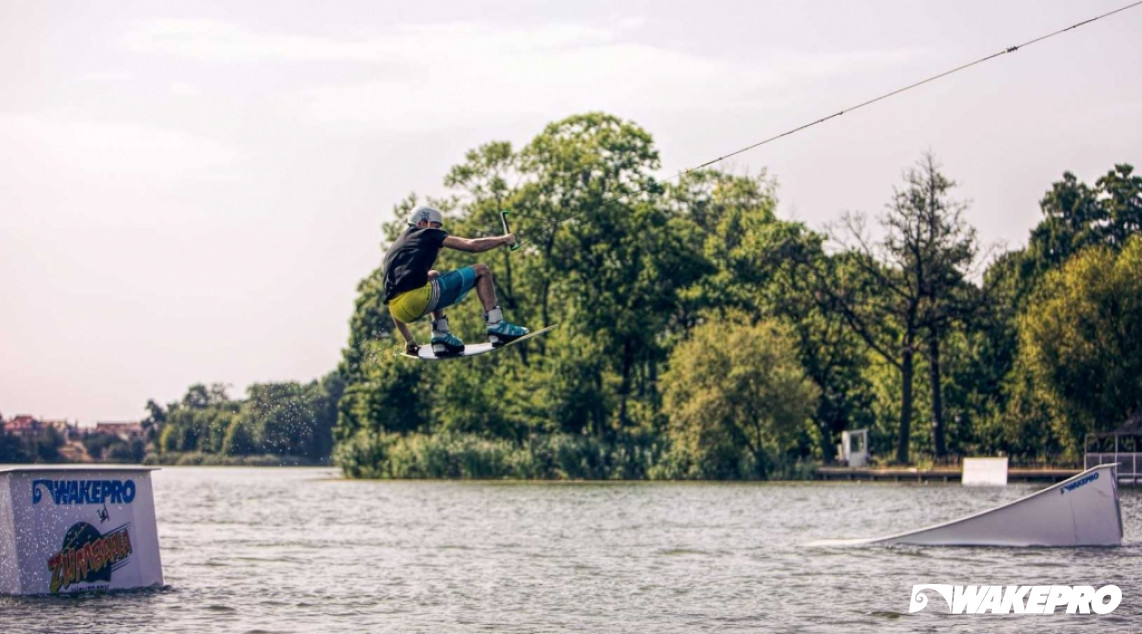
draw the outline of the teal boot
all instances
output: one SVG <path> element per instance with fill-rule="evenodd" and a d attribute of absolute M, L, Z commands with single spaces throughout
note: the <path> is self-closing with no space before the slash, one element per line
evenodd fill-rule
<path fill-rule="evenodd" d="M 522 327 L 511 324 L 503 320 L 502 310 L 498 306 L 485 314 L 486 330 L 489 340 L 494 347 L 500 347 L 529 333 L 527 328 Z"/>
<path fill-rule="evenodd" d="M 431 343 L 434 354 L 438 357 L 458 355 L 464 351 L 465 346 L 462 340 L 450 332 L 446 316 L 433 322 Z"/>

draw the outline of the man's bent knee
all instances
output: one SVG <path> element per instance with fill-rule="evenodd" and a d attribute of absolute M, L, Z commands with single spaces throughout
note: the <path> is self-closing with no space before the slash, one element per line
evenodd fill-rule
<path fill-rule="evenodd" d="M 477 277 L 481 277 L 485 276 L 490 275 L 491 271 L 487 265 L 481 263 L 477 263 L 472 266 L 473 269 L 477 276 Z"/>

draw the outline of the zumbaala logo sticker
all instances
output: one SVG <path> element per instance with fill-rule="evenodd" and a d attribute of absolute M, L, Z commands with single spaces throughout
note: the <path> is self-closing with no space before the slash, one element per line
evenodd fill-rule
<path fill-rule="evenodd" d="M 61 550 L 49 558 L 47 564 L 51 574 L 50 591 L 55 594 L 66 590 L 79 583 L 89 584 L 98 583 L 110 584 L 113 572 L 126 564 L 133 551 L 127 523 L 101 535 L 98 529 L 86 522 L 79 522 L 70 527 L 65 534 Z"/>

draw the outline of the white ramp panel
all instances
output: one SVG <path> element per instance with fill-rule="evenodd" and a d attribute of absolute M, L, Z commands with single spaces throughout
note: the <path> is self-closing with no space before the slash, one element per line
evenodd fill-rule
<path fill-rule="evenodd" d="M 0 594 L 59 594 L 163 586 L 163 581 L 149 467 L 45 467 L 29 466 L 0 468 Z"/>
<path fill-rule="evenodd" d="M 1121 546 L 1123 534 L 1114 465 L 1100 465 L 1041 491 L 999 507 L 947 523 L 867 542 L 879 545 L 903 544 L 928 545 L 1048 546 L 1053 547 L 1080 546 Z"/>

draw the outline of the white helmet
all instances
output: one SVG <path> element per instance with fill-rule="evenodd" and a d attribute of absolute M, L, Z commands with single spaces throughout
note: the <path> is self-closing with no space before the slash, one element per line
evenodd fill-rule
<path fill-rule="evenodd" d="M 415 209 L 408 218 L 408 225 L 415 226 L 421 221 L 434 222 L 443 224 L 443 216 L 441 212 L 433 207 L 422 206 Z"/>

